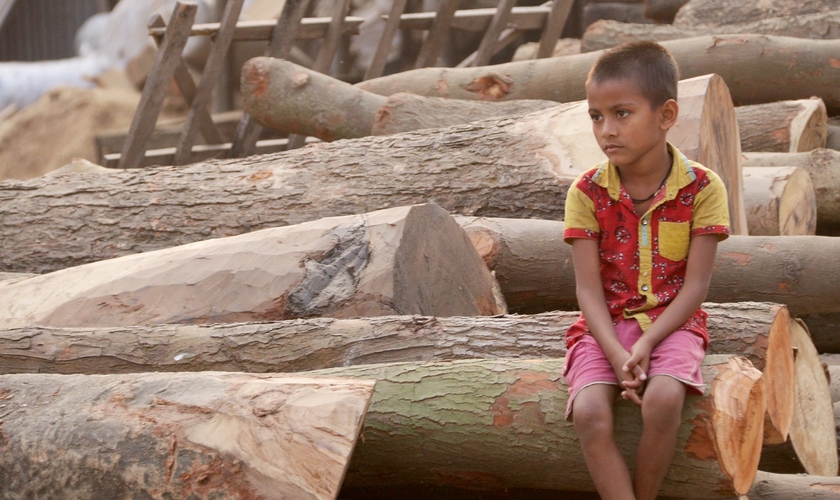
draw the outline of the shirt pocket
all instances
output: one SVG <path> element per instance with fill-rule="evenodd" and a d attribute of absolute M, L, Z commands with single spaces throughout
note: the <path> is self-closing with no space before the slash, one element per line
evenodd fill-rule
<path fill-rule="evenodd" d="M 678 261 L 686 258 L 688 254 L 690 239 L 690 222 L 676 222 L 660 221 L 658 239 L 660 256 L 673 261 Z"/>

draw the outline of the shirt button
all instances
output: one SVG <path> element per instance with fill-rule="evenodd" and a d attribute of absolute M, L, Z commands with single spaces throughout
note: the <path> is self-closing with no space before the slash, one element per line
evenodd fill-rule
<path fill-rule="evenodd" d="M 647 220 L 646 218 L 641 220 L 641 223 L 643 226 L 647 226 L 648 224 L 648 218 Z"/>
<path fill-rule="evenodd" d="M 649 287 L 647 284 L 645 284 L 641 286 L 641 290 L 645 292 L 648 291 Z"/>

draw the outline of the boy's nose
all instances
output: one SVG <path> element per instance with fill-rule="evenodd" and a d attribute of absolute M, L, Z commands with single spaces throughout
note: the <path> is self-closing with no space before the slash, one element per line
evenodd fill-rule
<path fill-rule="evenodd" d="M 615 124 L 613 120 L 605 119 L 604 118 L 603 123 L 601 130 L 601 135 L 604 137 L 613 137 L 616 133 L 616 129 Z"/>

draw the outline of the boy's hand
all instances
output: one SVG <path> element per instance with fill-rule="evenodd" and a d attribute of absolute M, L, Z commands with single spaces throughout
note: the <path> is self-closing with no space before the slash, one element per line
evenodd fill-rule
<path fill-rule="evenodd" d="M 646 379 L 646 374 L 642 367 L 637 365 L 627 371 L 625 368 L 632 357 L 632 353 L 628 353 L 627 351 L 623 351 L 616 360 L 611 360 L 622 390 L 621 394 L 622 398 L 627 399 L 640 406 L 641 406 L 641 391 Z"/>
<path fill-rule="evenodd" d="M 624 389 L 622 395 L 625 399 L 629 399 L 638 405 L 641 404 L 641 396 L 647 376 L 652 348 L 643 338 L 635 343 L 621 369 L 629 380 L 623 380 L 621 384 Z"/>

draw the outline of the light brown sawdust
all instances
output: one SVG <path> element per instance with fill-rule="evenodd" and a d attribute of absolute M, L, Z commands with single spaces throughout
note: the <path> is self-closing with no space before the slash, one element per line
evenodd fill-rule
<path fill-rule="evenodd" d="M 36 177 L 63 166 L 76 157 L 98 162 L 94 138 L 101 132 L 129 127 L 141 94 L 132 90 L 91 88 L 55 88 L 48 92 L 37 101 L 14 115 L 0 126 L 0 179 L 24 179 Z"/>

